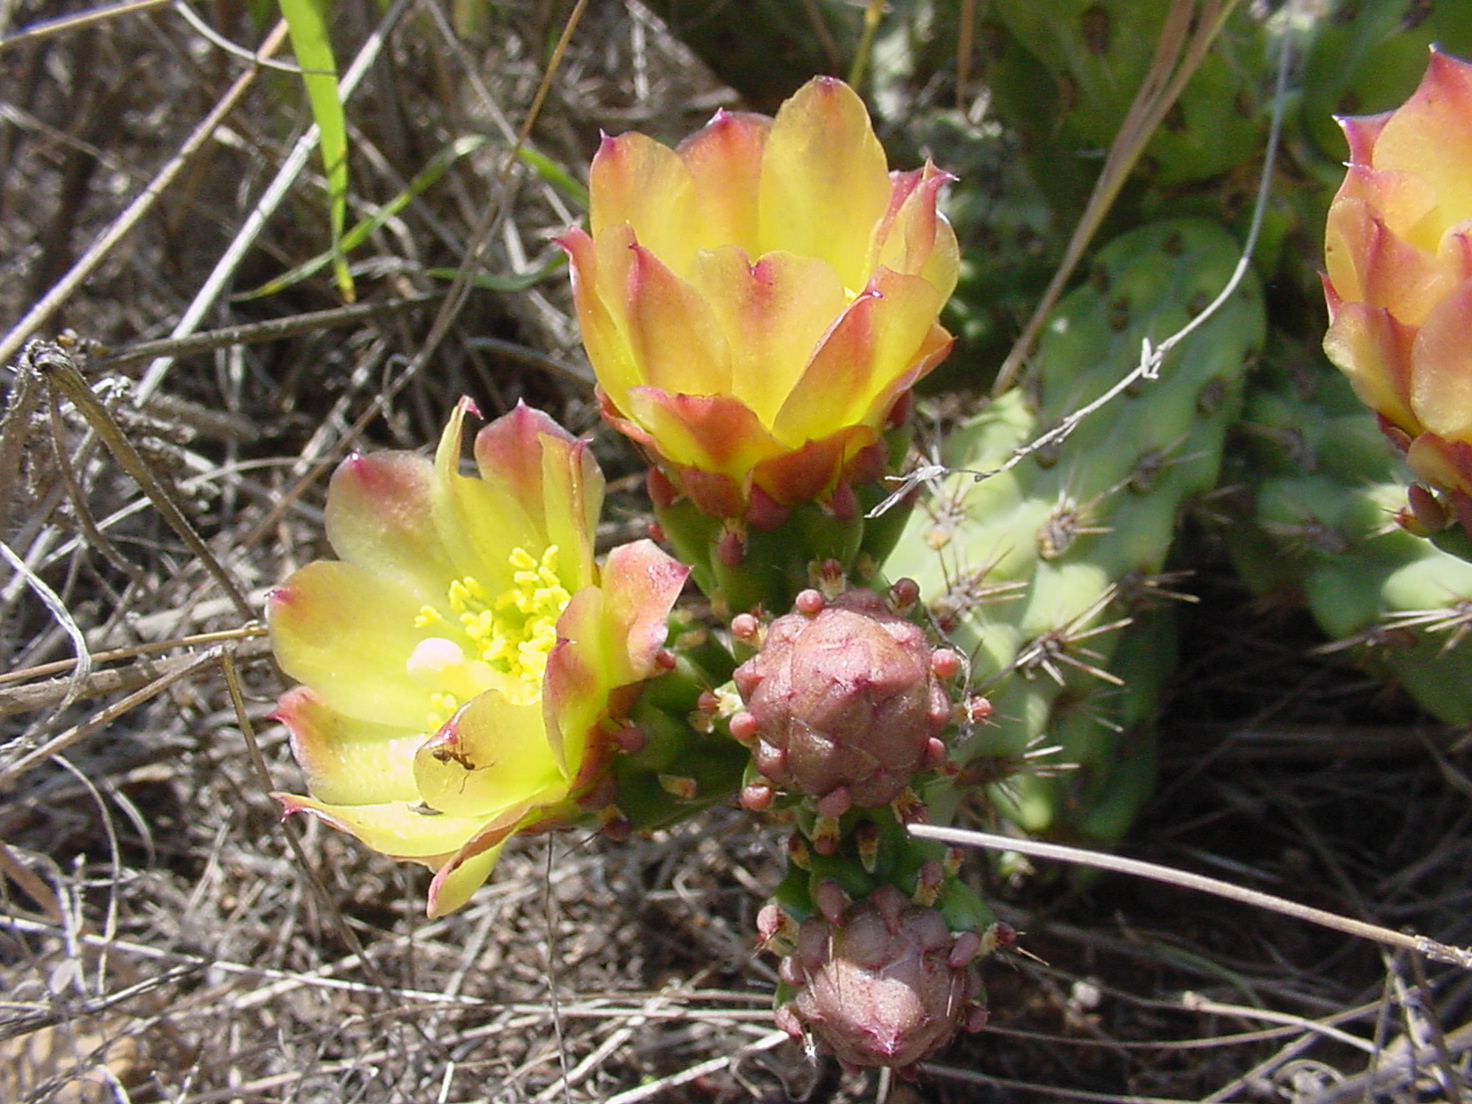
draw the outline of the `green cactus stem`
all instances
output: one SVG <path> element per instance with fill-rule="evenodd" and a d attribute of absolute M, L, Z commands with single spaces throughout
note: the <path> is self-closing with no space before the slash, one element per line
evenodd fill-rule
<path fill-rule="evenodd" d="M 1305 603 L 1336 650 L 1347 652 L 1363 668 L 1404 688 L 1421 707 L 1454 727 L 1472 725 L 1472 647 L 1464 639 L 1472 619 L 1472 564 L 1401 528 L 1395 519 L 1405 506 L 1409 476 L 1341 374 L 1315 353 L 1304 356 L 1293 373 L 1279 368 L 1265 374 L 1244 415 L 1234 477 L 1248 492 L 1222 534 L 1242 577 L 1257 593 Z"/>
<path fill-rule="evenodd" d="M 951 470 L 916 511 L 886 571 L 915 578 L 935 623 L 950 645 L 969 659 L 971 688 L 991 699 L 991 720 L 962 738 L 952 755 L 963 767 L 956 784 L 940 779 L 923 794 L 940 820 L 969 796 L 980 796 L 993 814 L 1028 831 L 1070 835 L 1081 830 L 1103 792 L 1077 800 L 1078 787 L 1058 780 L 1065 763 L 1097 791 L 1126 756 L 1136 759 L 1140 779 L 1149 779 L 1149 751 L 1138 754 L 1112 729 L 1114 709 L 1132 718 L 1124 727 L 1146 736 L 1135 706 L 1104 706 L 1125 682 L 1111 667 L 1129 625 L 1163 572 L 1179 516 L 1188 502 L 1215 486 L 1225 433 L 1239 410 L 1244 372 L 1260 347 L 1265 323 L 1260 290 L 1250 274 L 1226 302 L 1171 353 L 1156 379 L 1143 379 L 1087 417 L 1058 446 L 1034 450 L 1006 470 L 979 480 L 971 473 L 997 471 L 1038 435 L 1105 394 L 1137 365 L 1143 341 L 1158 343 L 1193 320 L 1228 282 L 1240 249 L 1228 234 L 1207 221 L 1184 219 L 1149 225 L 1121 236 L 1101 251 L 1090 277 L 1059 304 L 1044 330 L 1029 379 L 949 434 L 941 460 Z M 1069 753 L 1042 754 L 1067 729 Z M 1147 634 L 1145 645 L 1168 657 L 1169 645 Z M 1157 672 L 1142 689 L 1148 697 L 1165 677 Z M 1085 724 L 1090 713 L 1107 718 L 1104 724 Z"/>

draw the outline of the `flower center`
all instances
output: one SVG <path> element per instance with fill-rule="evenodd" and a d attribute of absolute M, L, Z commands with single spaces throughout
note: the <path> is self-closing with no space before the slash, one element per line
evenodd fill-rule
<path fill-rule="evenodd" d="M 527 704 L 540 699 L 547 657 L 557 640 L 556 622 L 571 597 L 557 574 L 558 547 L 552 544 L 538 559 L 519 546 L 509 556 L 513 585 L 499 594 L 492 594 L 478 579 L 468 576 L 452 581 L 446 593 L 452 619 L 430 605 L 422 608 L 415 620 L 416 627 L 442 626 L 446 634 L 423 640 L 410 656 L 407 667 L 411 678 L 431 692 L 430 731 L 437 731 L 463 702 L 488 689 L 497 689 L 515 704 Z"/>

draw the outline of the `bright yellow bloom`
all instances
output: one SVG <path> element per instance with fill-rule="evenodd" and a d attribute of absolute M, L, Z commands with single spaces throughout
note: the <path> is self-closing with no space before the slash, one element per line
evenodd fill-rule
<path fill-rule="evenodd" d="M 590 232 L 575 229 L 560 240 L 571 258 L 576 304 L 607 418 L 661 460 L 679 489 L 717 517 L 742 514 L 756 488 L 784 506 L 830 497 L 839 481 L 877 477 L 879 439 L 911 386 L 947 354 L 953 339 L 936 321 L 957 280 L 958 252 L 953 230 L 936 209 L 937 191 L 950 177 L 933 167 L 892 175 L 859 96 L 839 80 L 817 77 L 784 103 L 775 117 L 723 112 L 673 151 L 638 132 L 604 139 L 592 165 Z"/>
<path fill-rule="evenodd" d="M 474 441 L 479 478 L 459 474 L 464 405 L 451 417 L 433 461 L 405 451 L 351 457 L 338 468 L 328 489 L 326 535 L 341 560 L 312 562 L 271 593 L 267 610 L 273 648 L 283 671 L 304 684 L 281 697 L 276 716 L 286 724 L 312 796 L 276 794 L 286 812 L 307 811 L 392 857 L 420 862 L 437 871 L 428 897 L 431 916 L 455 910 L 489 877 L 505 841 L 517 831 L 557 825 L 600 803 L 597 787 L 613 749 L 608 734 L 640 683 L 656 672 L 668 615 L 688 571 L 645 540 L 614 549 L 601 569 L 593 559 L 592 535 L 603 496 L 602 476 L 587 450 L 546 416 L 523 406 L 483 428 Z"/>
<path fill-rule="evenodd" d="M 1405 450 L 1412 472 L 1444 495 L 1465 526 L 1472 532 L 1472 65 L 1434 50 L 1421 86 L 1401 108 L 1381 115 L 1343 119 L 1351 156 L 1346 177 L 1329 210 L 1325 245 L 1326 291 L 1331 320 L 1324 349 L 1352 380 L 1359 398 L 1379 414 L 1383 429 Z"/>

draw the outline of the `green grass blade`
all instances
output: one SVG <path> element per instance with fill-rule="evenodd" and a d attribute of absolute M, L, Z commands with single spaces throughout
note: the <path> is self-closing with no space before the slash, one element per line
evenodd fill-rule
<path fill-rule="evenodd" d="M 545 155 L 523 144 L 517 151 L 518 158 L 532 169 L 540 178 L 558 189 L 575 202 L 585 212 L 589 205 L 589 190 L 564 167 Z"/>
<path fill-rule="evenodd" d="M 336 64 L 328 32 L 329 0 L 279 0 L 282 14 L 287 23 L 294 54 L 303 71 L 303 79 L 309 102 L 320 136 L 320 147 L 329 193 L 329 210 L 332 245 L 331 257 L 338 286 L 346 299 L 353 300 L 354 290 L 343 243 L 348 177 L 346 123 L 339 90 Z"/>
<path fill-rule="evenodd" d="M 236 294 L 235 300 L 246 300 L 272 294 L 312 276 L 338 257 L 344 258 L 372 234 L 440 179 L 448 168 L 460 158 L 486 144 L 484 136 L 472 135 L 462 137 L 442 148 L 400 193 L 366 219 L 360 221 L 340 236 L 340 248 L 335 252 L 323 252 L 254 289 Z"/>

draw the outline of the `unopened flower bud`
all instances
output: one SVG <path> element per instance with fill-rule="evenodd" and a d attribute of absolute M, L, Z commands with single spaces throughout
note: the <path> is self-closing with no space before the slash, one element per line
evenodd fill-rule
<path fill-rule="evenodd" d="M 939 910 L 914 905 L 896 888 L 885 884 L 864 899 L 837 912 L 833 901 L 799 926 L 795 952 L 781 964 L 781 977 L 796 990 L 792 1002 L 779 1010 L 778 1024 L 796 1035 L 807 1030 L 829 1046 L 844 1064 L 851 1067 L 888 1066 L 906 1070 L 950 1040 L 959 1027 L 977 1031 L 986 1022 L 979 977 L 972 963 L 982 944 L 973 932 L 952 934 Z"/>
<path fill-rule="evenodd" d="M 920 628 L 889 610 L 882 596 L 857 588 L 820 603 L 818 591 L 804 592 L 798 611 L 779 618 L 768 627 L 761 651 L 735 671 L 735 683 L 747 708 L 732 718 L 732 734 L 752 744 L 755 767 L 777 787 L 817 798 L 820 814 L 838 818 L 850 807 L 880 807 L 901 796 L 914 773 L 937 766 L 945 755 L 939 736 L 950 721 L 951 703 L 937 672 L 933 654 Z"/>

